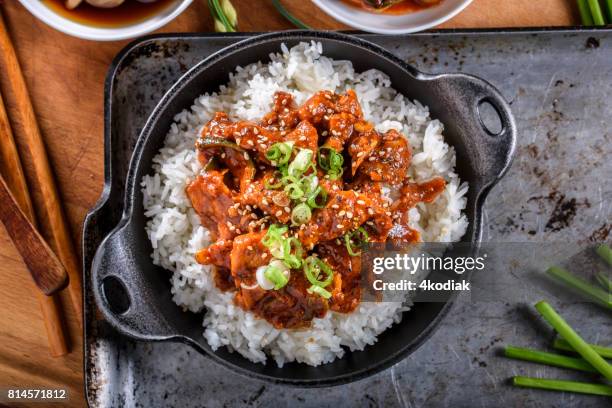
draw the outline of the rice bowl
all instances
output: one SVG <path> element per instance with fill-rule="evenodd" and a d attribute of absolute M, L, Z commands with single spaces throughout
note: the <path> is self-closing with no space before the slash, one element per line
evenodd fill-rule
<path fill-rule="evenodd" d="M 214 284 L 210 269 L 195 262 L 195 253 L 210 242 L 209 233 L 201 224 L 185 193 L 186 185 L 202 170 L 193 147 L 200 130 L 216 111 L 225 111 L 238 118 L 254 121 L 268 111 L 275 91 L 289 91 L 298 103 L 304 102 L 308 95 L 321 89 L 341 92 L 347 89 L 354 89 L 360 101 L 366 118 L 376 123 L 378 132 L 394 129 L 407 136 L 414 153 L 408 176 L 417 181 L 424 181 L 436 176 L 443 177 L 447 183 L 444 192 L 434 203 L 419 205 L 411 211 L 411 226 L 420 232 L 425 242 L 448 242 L 458 240 L 466 231 L 467 221 L 462 214 L 466 201 L 467 184 L 462 184 L 454 172 L 455 151 L 443 141 L 441 122 L 430 119 L 428 109 L 416 101 L 412 102 L 392 89 L 388 77 L 379 71 L 354 72 L 351 62 L 332 60 L 323 56 L 321 45 L 317 43 L 303 43 L 290 49 L 284 47 L 279 54 L 272 55 L 270 64 L 256 63 L 236 70 L 227 85 L 221 87 L 219 93 L 198 97 L 190 110 L 179 113 L 166 138 L 164 146 L 154 160 L 153 173 L 142 180 L 146 216 L 150 218 L 146 230 L 153 248 L 153 262 L 173 272 L 171 280 L 173 299 L 180 307 L 193 312 L 206 311 L 203 330 L 206 340 L 213 349 L 225 346 L 254 362 L 265 362 L 269 355 L 280 366 L 292 360 L 312 365 L 326 364 L 343 355 L 345 349 L 360 350 L 376 341 L 376 336 L 401 319 L 403 311 L 409 310 L 409 302 L 362 303 L 352 314 L 329 313 L 323 318 L 315 320 L 308 330 L 281 330 L 234 305 L 230 293 L 219 291 Z"/>

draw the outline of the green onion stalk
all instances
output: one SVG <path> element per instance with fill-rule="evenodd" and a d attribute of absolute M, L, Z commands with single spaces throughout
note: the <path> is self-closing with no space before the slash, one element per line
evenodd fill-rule
<path fill-rule="evenodd" d="M 612 396 L 612 387 L 604 384 L 598 384 L 563 380 L 535 378 L 529 377 L 515 376 L 513 379 L 513 385 L 520 387 L 533 388 L 558 391 L 573 392 L 596 395 L 608 396 Z"/>
<path fill-rule="evenodd" d="M 596 252 L 609 266 L 612 266 L 612 249 L 608 246 L 604 244 L 602 244 L 597 247 Z"/>
<path fill-rule="evenodd" d="M 607 275 L 602 272 L 598 272 L 596 276 L 596 278 L 599 283 L 603 288 L 609 292 L 612 292 L 612 279 L 610 279 Z"/>
<path fill-rule="evenodd" d="M 603 15 L 599 2 L 599 0 L 587 0 L 589 8 L 593 21 L 594 25 L 598 26 L 605 25 L 605 21 Z"/>
<path fill-rule="evenodd" d="M 588 344 L 582 339 L 560 315 L 553 309 L 551 305 L 544 301 L 540 301 L 535 306 L 538 311 L 544 318 L 559 334 L 563 338 L 564 338 L 577 353 L 607 379 L 612 381 L 612 366 L 605 360 Z"/>
<path fill-rule="evenodd" d="M 579 12 L 581 19 L 582 25 L 587 26 L 593 26 L 594 23 L 591 14 L 589 7 L 588 0 L 577 0 L 577 4 Z"/>
<path fill-rule="evenodd" d="M 280 0 L 272 0 L 273 5 L 282 16 L 298 28 L 305 29 L 311 29 L 311 27 L 307 25 L 297 18 L 290 13 L 282 4 Z"/>
<path fill-rule="evenodd" d="M 565 340 L 561 338 L 557 338 L 553 343 L 553 348 L 559 350 L 572 352 L 576 353 L 576 352 L 569 343 Z M 588 345 L 594 350 L 601 356 L 605 358 L 612 359 L 612 347 L 606 347 L 598 345 L 592 344 Z"/>
<path fill-rule="evenodd" d="M 214 27 L 216 32 L 235 32 L 237 27 L 237 13 L 230 0 L 208 0 L 208 5 L 214 20 Z"/>
<path fill-rule="evenodd" d="M 612 308 L 612 299 L 611 295 L 600 288 L 592 285 L 586 281 L 572 274 L 566 270 L 556 266 L 554 266 L 549 268 L 546 272 L 553 277 L 567 286 L 577 291 L 586 297 L 591 299 L 600 304 L 609 308 Z"/>
<path fill-rule="evenodd" d="M 583 359 L 579 358 L 565 356 L 560 354 L 551 353 L 535 350 L 511 346 L 506 346 L 504 350 L 505 357 L 527 361 L 558 367 L 590 372 L 597 372 L 590 364 Z"/>

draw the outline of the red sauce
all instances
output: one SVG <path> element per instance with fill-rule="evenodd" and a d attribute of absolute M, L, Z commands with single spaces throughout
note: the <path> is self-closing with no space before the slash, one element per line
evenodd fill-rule
<path fill-rule="evenodd" d="M 160 0 L 150 3 L 142 3 L 136 0 L 127 0 L 122 4 L 113 8 L 100 8 L 92 6 L 84 1 L 74 9 L 70 10 L 64 6 L 66 0 L 41 0 L 47 7 L 59 15 L 75 22 L 90 26 L 106 28 L 113 28 L 131 25 L 146 20 L 151 17 L 158 14 L 177 1 L 175 0 Z"/>
<path fill-rule="evenodd" d="M 411 13 L 429 8 L 437 4 L 427 5 L 422 4 L 417 2 L 413 0 L 405 0 L 391 6 L 382 10 L 378 10 L 365 4 L 362 0 L 342 0 L 345 2 L 355 7 L 381 14 L 390 14 L 395 15 Z"/>

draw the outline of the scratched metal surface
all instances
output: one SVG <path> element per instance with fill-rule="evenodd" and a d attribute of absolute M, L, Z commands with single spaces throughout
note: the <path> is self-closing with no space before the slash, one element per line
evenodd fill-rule
<path fill-rule="evenodd" d="M 223 407 L 227 406 L 332 407 L 346 406 L 429 407 L 521 406 L 526 407 L 587 407 L 610 406 L 605 398 L 512 388 L 506 381 L 512 374 L 589 380 L 585 376 L 523 362 L 508 361 L 498 354 L 504 343 L 545 349 L 553 333 L 535 318 L 530 305 L 545 295 L 590 340 L 603 342 L 612 340 L 610 317 L 596 307 L 570 297 L 522 284 L 516 293 L 492 301 L 463 295 L 432 338 L 412 355 L 394 367 L 367 379 L 343 386 L 311 390 L 282 387 L 244 378 L 216 365 L 185 345 L 136 343 L 120 336 L 97 318 L 91 292 L 86 290 L 87 337 L 86 368 L 89 403 L 97 407 L 146 406 Z M 608 181 L 612 170 L 609 158 L 612 150 L 609 122 L 612 115 L 612 31 L 584 32 L 498 33 L 457 33 L 423 34 L 407 37 L 366 36 L 426 72 L 462 71 L 480 76 L 495 84 L 512 104 L 519 130 L 517 156 L 508 174 L 490 195 L 486 205 L 485 242 L 528 242 L 561 241 L 582 247 L 591 242 L 610 240 L 612 190 Z M 205 56 L 240 37 L 187 37 L 146 40 L 125 55 L 113 76 L 109 77 L 110 127 L 114 181 L 111 191 L 119 196 L 132 147 L 147 116 L 161 95 L 181 73 Z M 121 213 L 120 200 L 110 200 L 84 236 L 85 265 L 89 265 L 97 244 Z M 497 256 L 492 271 L 508 277 L 509 286 L 523 278 L 517 252 Z M 507 274 L 510 264 L 515 273 Z"/>

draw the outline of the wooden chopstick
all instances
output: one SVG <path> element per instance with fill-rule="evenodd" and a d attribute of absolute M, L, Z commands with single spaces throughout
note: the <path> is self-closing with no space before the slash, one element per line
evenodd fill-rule
<path fill-rule="evenodd" d="M 2 98 L 0 93 L 0 171 L 20 207 L 32 224 L 36 226 L 36 219 L 23 171 Z M 49 345 L 50 353 L 54 358 L 68 354 L 68 349 L 59 301 L 55 296 L 46 296 L 34 286 L 33 290 L 40 304 Z"/>
<path fill-rule="evenodd" d="M 4 23 L 4 19 L 0 10 L 0 69 L 2 73 L 4 89 L 10 90 L 12 106 L 14 109 L 10 112 L 12 122 L 21 125 L 14 131 L 19 132 L 20 144 L 28 147 L 21 149 L 21 158 L 28 163 L 33 170 L 31 183 L 36 183 L 36 188 L 41 190 L 40 197 L 34 196 L 36 211 L 44 228 L 42 235 L 46 237 L 50 245 L 67 270 L 70 282 L 68 290 L 73 308 L 78 321 L 82 328 L 82 295 L 81 275 L 78 256 L 75 249 L 48 158 L 42 136 L 40 131 L 22 72 L 14 49 Z"/>

